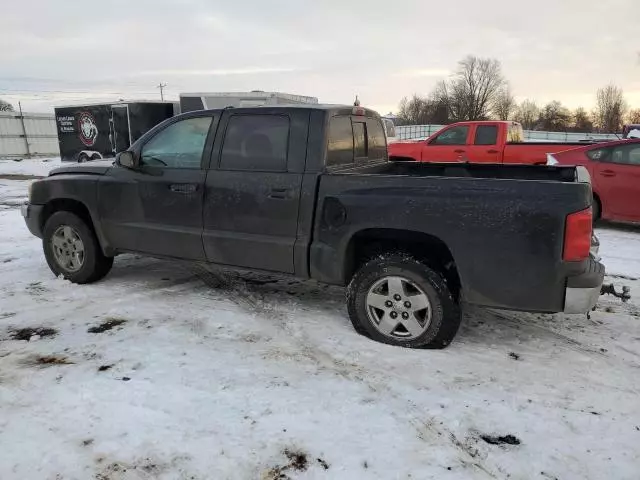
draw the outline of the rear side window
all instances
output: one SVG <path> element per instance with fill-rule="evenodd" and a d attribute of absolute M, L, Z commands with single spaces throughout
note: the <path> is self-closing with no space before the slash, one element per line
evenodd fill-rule
<path fill-rule="evenodd" d="M 608 155 L 609 151 L 609 149 L 605 148 L 596 148 L 598 149 L 593 149 L 586 152 L 587 157 L 591 160 L 596 161 L 605 161 Z"/>
<path fill-rule="evenodd" d="M 286 171 L 290 123 L 288 116 L 278 115 L 233 115 L 230 119 L 226 130 L 222 150 L 220 168 L 229 170 L 282 171 Z"/>
<path fill-rule="evenodd" d="M 474 144 L 477 145 L 494 145 L 497 143 L 498 131 L 498 127 L 495 125 L 481 125 L 476 128 Z"/>
<path fill-rule="evenodd" d="M 436 145 L 465 145 L 469 131 L 469 126 L 459 126 L 450 128 L 443 132 L 433 139 L 430 143 Z"/>
<path fill-rule="evenodd" d="M 329 124 L 327 162 L 327 166 L 350 164 L 354 162 L 354 139 L 351 121 L 351 118 L 347 116 L 337 116 L 331 118 Z"/>
<path fill-rule="evenodd" d="M 367 121 L 368 155 L 369 159 L 387 159 L 387 154 L 386 141 L 384 129 L 381 121 L 375 118 L 368 118 Z"/>

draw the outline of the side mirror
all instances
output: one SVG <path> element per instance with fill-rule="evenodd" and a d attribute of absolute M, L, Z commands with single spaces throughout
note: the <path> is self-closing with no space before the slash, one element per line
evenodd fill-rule
<path fill-rule="evenodd" d="M 134 169 L 138 167 L 138 162 L 136 157 L 133 152 L 128 151 L 124 151 L 117 154 L 116 159 L 117 164 L 126 168 Z"/>

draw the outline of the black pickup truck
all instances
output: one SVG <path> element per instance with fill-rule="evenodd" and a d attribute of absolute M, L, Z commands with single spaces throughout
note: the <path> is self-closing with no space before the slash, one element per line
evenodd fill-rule
<path fill-rule="evenodd" d="M 389 162 L 383 125 L 377 113 L 358 107 L 308 105 L 199 111 L 173 117 L 152 129 L 113 162 L 106 161 L 56 168 L 47 178 L 34 182 L 22 211 L 31 232 L 42 239 L 46 259 L 52 271 L 78 284 L 98 281 L 110 271 L 115 254 L 131 252 L 203 262 L 236 269 L 279 273 L 347 287 L 348 313 L 357 331 L 379 341 L 402 346 L 443 348 L 450 343 L 459 327 L 461 303 L 527 311 L 585 313 L 596 304 L 605 270 L 590 254 L 592 193 L 588 175 L 581 167 L 509 166 Z"/>

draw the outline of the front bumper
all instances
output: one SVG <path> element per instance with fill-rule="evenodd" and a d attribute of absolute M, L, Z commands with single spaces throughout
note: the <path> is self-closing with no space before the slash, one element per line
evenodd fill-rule
<path fill-rule="evenodd" d="M 577 314 L 586 313 L 592 310 L 595 306 L 600 295 L 605 273 L 605 266 L 595 257 L 591 255 L 588 267 L 585 272 L 577 276 L 568 278 L 565 294 L 565 300 L 564 313 L 571 314 Z"/>
<path fill-rule="evenodd" d="M 42 238 L 42 232 L 40 220 L 42 211 L 45 206 L 39 205 L 34 205 L 27 202 L 21 205 L 21 213 L 30 232 L 37 237 Z"/>

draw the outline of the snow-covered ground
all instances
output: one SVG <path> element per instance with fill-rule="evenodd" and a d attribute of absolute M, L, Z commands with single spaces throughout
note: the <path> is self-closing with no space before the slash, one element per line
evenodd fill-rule
<path fill-rule="evenodd" d="M 61 165 L 60 157 L 54 157 L 50 158 L 39 158 L 19 160 L 5 159 L 0 159 L 0 175 L 6 175 L 4 176 L 15 175 L 38 176 L 46 176 L 51 169 Z"/>
<path fill-rule="evenodd" d="M 356 334 L 348 321 L 340 289 L 303 282 L 211 273 L 195 266 L 128 255 L 117 258 L 111 275 L 95 285 L 77 286 L 52 276 L 42 256 L 40 241 L 28 234 L 17 207 L 29 181 L 1 180 L 0 195 L 0 479 L 303 479 L 512 478 L 569 479 L 638 479 L 640 449 L 640 297 L 634 296 L 629 304 L 604 296 L 592 316 L 541 315 L 468 309 L 458 339 L 445 351 L 405 350 L 375 343 Z M 640 293 L 640 229 L 600 228 L 601 253 L 610 270 L 609 280 Z M 496 446 L 488 436 L 506 437 Z"/>

